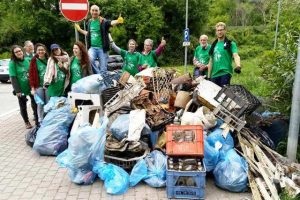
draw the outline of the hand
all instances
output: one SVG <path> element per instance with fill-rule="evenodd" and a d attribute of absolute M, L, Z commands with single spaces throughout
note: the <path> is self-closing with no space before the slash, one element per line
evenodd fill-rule
<path fill-rule="evenodd" d="M 63 66 L 63 64 L 60 60 L 58 63 L 59 68 L 62 68 Z"/>
<path fill-rule="evenodd" d="M 202 64 L 200 67 L 200 69 L 201 71 L 205 71 L 207 68 L 207 66 Z"/>
<path fill-rule="evenodd" d="M 31 92 L 32 95 L 35 95 L 36 91 L 35 89 L 32 89 Z"/>
<path fill-rule="evenodd" d="M 117 21 L 119 24 L 123 24 L 124 22 L 124 20 L 122 16 L 121 18 L 121 14 L 120 14 L 117 20 Z"/>
<path fill-rule="evenodd" d="M 235 68 L 234 71 L 235 73 L 240 74 L 241 72 L 241 67 L 239 66 Z"/>
<path fill-rule="evenodd" d="M 143 64 L 142 67 L 144 69 L 148 68 L 148 65 L 147 64 Z"/>
<path fill-rule="evenodd" d="M 164 37 L 162 37 L 161 44 L 163 46 L 167 45 L 166 44 L 166 40 L 165 42 Z"/>
<path fill-rule="evenodd" d="M 81 30 L 80 25 L 79 27 L 78 23 L 75 23 L 74 26 L 77 31 Z"/>
<path fill-rule="evenodd" d="M 22 95 L 22 93 L 20 92 L 18 93 L 16 93 L 17 98 L 18 97 L 21 97 Z"/>

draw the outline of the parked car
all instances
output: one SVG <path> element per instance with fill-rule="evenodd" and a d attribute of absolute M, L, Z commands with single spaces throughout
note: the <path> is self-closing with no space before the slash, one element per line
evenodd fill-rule
<path fill-rule="evenodd" d="M 0 80 L 2 83 L 6 83 L 10 80 L 9 75 L 9 65 L 8 67 L 10 59 L 1 59 L 0 62 Z"/>

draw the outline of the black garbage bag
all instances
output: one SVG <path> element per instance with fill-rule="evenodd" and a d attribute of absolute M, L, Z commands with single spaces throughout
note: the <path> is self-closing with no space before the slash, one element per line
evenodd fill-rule
<path fill-rule="evenodd" d="M 39 129 L 39 126 L 35 126 L 29 130 L 25 135 L 25 140 L 27 145 L 31 147 L 33 147 L 33 145 L 35 141 L 38 129 Z"/>

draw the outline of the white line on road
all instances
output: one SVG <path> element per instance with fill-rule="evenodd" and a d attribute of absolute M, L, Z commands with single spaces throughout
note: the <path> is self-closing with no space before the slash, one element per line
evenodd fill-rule
<path fill-rule="evenodd" d="M 85 3 L 62 3 L 62 10 L 88 10 L 87 6 L 89 5 Z"/>

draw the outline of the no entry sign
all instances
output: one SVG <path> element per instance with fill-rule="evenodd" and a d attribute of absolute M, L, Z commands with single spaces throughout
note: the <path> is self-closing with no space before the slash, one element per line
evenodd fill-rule
<path fill-rule="evenodd" d="M 65 18 L 73 22 L 78 22 L 84 19 L 87 15 L 88 14 L 89 6 L 88 0 L 60 0 L 60 8 L 61 12 Z"/>

